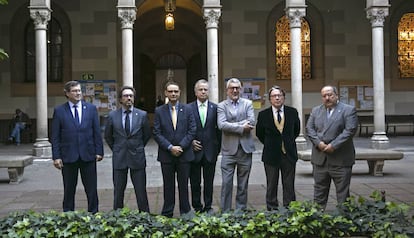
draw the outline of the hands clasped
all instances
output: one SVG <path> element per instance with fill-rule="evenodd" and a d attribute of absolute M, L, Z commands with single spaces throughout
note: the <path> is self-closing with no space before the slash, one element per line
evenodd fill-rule
<path fill-rule="evenodd" d="M 170 151 L 172 155 L 177 156 L 175 157 L 179 157 L 183 152 L 183 150 L 181 146 L 172 146 Z"/>

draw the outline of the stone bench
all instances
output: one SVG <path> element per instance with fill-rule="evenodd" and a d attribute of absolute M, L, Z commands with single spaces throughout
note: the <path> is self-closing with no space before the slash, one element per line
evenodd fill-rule
<path fill-rule="evenodd" d="M 356 160 L 366 160 L 368 164 L 369 168 L 369 174 L 376 176 L 383 176 L 383 168 L 385 160 L 401 160 L 405 155 L 401 152 L 390 150 L 382 150 L 362 148 L 356 148 Z M 304 151 L 298 151 L 298 159 L 305 161 L 311 161 L 311 150 L 306 150 Z"/>
<path fill-rule="evenodd" d="M 10 181 L 9 183 L 12 184 L 19 184 L 23 179 L 24 168 L 29 165 L 33 164 L 33 157 L 30 155 L 0 155 L 0 168 L 8 168 L 8 173 Z"/>

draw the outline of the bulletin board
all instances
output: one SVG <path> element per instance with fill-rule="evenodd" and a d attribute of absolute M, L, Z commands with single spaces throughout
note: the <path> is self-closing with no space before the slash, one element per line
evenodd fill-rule
<path fill-rule="evenodd" d="M 80 80 L 81 88 L 83 95 L 84 100 L 93 104 L 96 106 L 100 115 L 104 115 L 117 108 L 116 85 L 116 80 Z"/>
<path fill-rule="evenodd" d="M 363 80 L 359 81 L 352 81 L 349 80 L 345 81 L 339 81 L 339 98 L 341 102 L 351 105 L 355 106 L 357 110 L 364 111 L 364 110 L 368 111 L 373 110 L 374 103 L 373 98 L 374 94 L 373 89 L 372 82 L 364 81 Z"/>
<path fill-rule="evenodd" d="M 241 82 L 242 84 L 242 88 L 240 92 L 240 97 L 252 100 L 253 105 L 254 109 L 260 109 L 264 104 L 265 86 L 265 78 L 238 78 Z M 228 78 L 226 78 L 224 83 L 227 83 Z"/>

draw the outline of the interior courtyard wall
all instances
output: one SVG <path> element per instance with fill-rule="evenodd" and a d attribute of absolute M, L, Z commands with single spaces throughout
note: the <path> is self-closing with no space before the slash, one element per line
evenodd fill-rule
<path fill-rule="evenodd" d="M 366 18 L 365 1 L 348 1 L 312 0 L 310 4 L 319 11 L 323 19 L 325 45 L 324 50 L 324 72 L 326 84 L 336 84 L 341 80 L 372 80 L 371 22 Z M 224 88 L 224 79 L 233 76 L 243 78 L 267 78 L 266 23 L 271 10 L 278 4 L 284 4 L 283 0 L 266 0 L 254 1 L 224 0 L 222 4 L 222 17 L 219 25 L 220 69 L 221 76 L 220 89 Z M 96 79 L 119 79 L 120 57 L 118 50 L 119 44 L 119 22 L 116 9 L 116 1 L 103 1 L 95 0 L 85 1 L 75 0 L 71 1 L 57 0 L 57 4 L 66 11 L 71 23 L 72 31 L 72 79 L 80 79 L 83 73 L 93 73 Z M 396 67 L 395 62 L 391 62 L 389 45 L 390 37 L 389 20 L 392 15 L 386 18 L 384 30 L 385 62 L 385 114 L 411 114 L 411 106 L 414 102 L 414 94 L 409 92 L 390 91 L 390 67 Z M 11 78 L 10 67 L 10 58 L 0 62 L 0 116 L 12 113 L 15 108 L 19 107 L 29 112 L 30 116 L 35 117 L 35 97 L 10 97 Z M 0 47 L 10 51 L 10 32 L 9 25 L 15 11 L 27 1 L 21 0 L 13 0 L 7 5 L 0 5 Z M 320 103 L 319 91 L 303 94 L 303 107 L 305 112 L 315 105 Z M 49 114 L 50 118 L 54 106 L 65 101 L 63 96 L 48 98 Z M 405 0 L 391 0 L 390 15 L 396 6 Z M 225 93 L 222 89 L 220 93 L 221 99 L 225 98 Z M 287 103 L 291 102 L 289 93 Z"/>

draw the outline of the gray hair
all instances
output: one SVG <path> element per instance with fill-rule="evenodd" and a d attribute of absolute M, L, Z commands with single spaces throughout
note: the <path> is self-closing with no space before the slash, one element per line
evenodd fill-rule
<path fill-rule="evenodd" d="M 227 81 L 226 88 L 227 89 L 231 83 L 235 83 L 239 85 L 239 87 L 242 87 L 242 85 L 239 79 L 235 78 L 231 78 Z"/>

